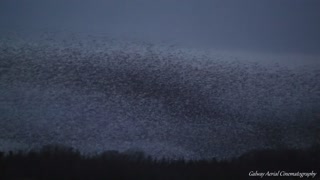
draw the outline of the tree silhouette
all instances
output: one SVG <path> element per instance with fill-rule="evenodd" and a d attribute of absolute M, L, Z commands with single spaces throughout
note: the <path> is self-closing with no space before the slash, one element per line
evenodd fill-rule
<path fill-rule="evenodd" d="M 82 155 L 77 151 L 71 148 L 58 145 L 43 146 L 42 150 L 26 152 L 21 151 L 4 154 L 2 151 L 0 154 L 0 176 L 1 180 L 12 179 L 91 179 L 247 179 L 249 172 L 255 170 L 276 171 L 280 170 L 289 171 L 320 172 L 320 148 L 312 148 L 301 150 L 294 149 L 270 150 L 256 150 L 246 153 L 240 157 L 227 160 L 218 160 L 214 159 L 200 160 L 188 160 L 153 159 L 147 156 L 142 152 L 132 150 L 124 153 L 120 153 L 116 151 L 107 151 L 98 155 L 86 156 Z"/>

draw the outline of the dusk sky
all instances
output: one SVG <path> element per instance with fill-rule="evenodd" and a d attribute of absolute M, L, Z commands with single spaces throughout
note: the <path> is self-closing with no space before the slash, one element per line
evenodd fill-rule
<path fill-rule="evenodd" d="M 138 38 L 146 40 L 170 41 L 195 47 L 212 47 L 224 49 L 241 49 L 253 51 L 284 52 L 320 53 L 320 22 L 320 2 L 316 0 L 219 0 L 126 0 L 95 0 L 91 1 L 79 0 L 71 0 L 67 1 L 61 0 L 0 0 L 0 19 L 1 29 L 16 29 L 24 31 L 40 31 L 44 30 L 95 33 L 106 33 L 124 37 Z"/>
<path fill-rule="evenodd" d="M 9 150 L 23 148 L 31 149 L 47 144 L 62 144 L 76 148 L 83 152 L 101 152 L 107 150 L 140 150 L 155 157 L 188 158 L 234 157 L 254 149 L 273 148 L 302 148 L 312 146 L 319 136 L 320 92 L 320 0 L 104 0 L 0 0 L 0 150 Z"/>

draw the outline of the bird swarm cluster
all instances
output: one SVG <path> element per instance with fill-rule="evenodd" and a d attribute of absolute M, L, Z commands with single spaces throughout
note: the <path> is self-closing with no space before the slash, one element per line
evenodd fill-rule
<path fill-rule="evenodd" d="M 13 35 L 2 37 L 0 43 L 0 138 L 4 141 L 13 140 L 30 144 L 63 143 L 90 151 L 102 151 L 106 148 L 121 150 L 132 148 L 139 148 L 153 155 L 158 154 L 189 157 L 205 157 L 234 155 L 258 147 L 286 147 L 311 145 L 317 132 L 315 128 L 320 122 L 313 117 L 320 110 L 320 68 L 308 69 L 299 68 L 290 69 L 280 65 L 264 66 L 258 63 L 251 63 L 229 58 L 225 55 L 210 56 L 176 47 L 135 41 L 123 41 L 105 37 L 96 37 L 73 34 L 63 35 L 46 33 L 41 36 L 29 39 Z"/>

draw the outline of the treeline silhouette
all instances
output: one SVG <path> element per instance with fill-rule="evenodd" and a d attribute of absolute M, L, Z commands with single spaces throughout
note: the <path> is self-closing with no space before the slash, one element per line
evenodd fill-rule
<path fill-rule="evenodd" d="M 273 171 L 308 172 L 313 171 L 320 174 L 320 146 L 315 146 L 308 149 L 256 150 L 245 154 L 236 158 L 225 160 L 218 160 L 214 158 L 209 160 L 186 160 L 182 159 L 176 160 L 164 159 L 155 159 L 146 155 L 142 152 L 134 151 L 122 153 L 115 151 L 107 151 L 103 153 L 94 155 L 82 155 L 79 151 L 63 146 L 52 145 L 45 146 L 40 150 L 9 152 L 0 152 L 0 180 L 15 179 L 44 179 L 48 180 L 53 179 L 55 180 L 60 179 L 117 179 L 179 179 L 249 179 L 249 171 Z M 289 177 L 293 179 L 299 179 L 299 177 Z"/>

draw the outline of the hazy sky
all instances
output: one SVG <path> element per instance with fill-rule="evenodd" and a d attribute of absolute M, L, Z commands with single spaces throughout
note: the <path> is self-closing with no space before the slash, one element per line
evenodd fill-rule
<path fill-rule="evenodd" d="M 182 48 L 183 52 L 167 48 L 163 50 L 140 53 L 140 47 L 129 46 L 130 43 L 99 43 L 96 35 L 88 46 L 81 46 L 85 36 L 77 36 L 79 41 L 51 43 L 53 39 L 38 44 L 23 38 L 27 43 L 17 43 L 8 36 L 0 46 L 0 148 L 8 149 L 21 146 L 31 147 L 46 144 L 61 143 L 75 147 L 86 152 L 101 151 L 109 148 L 121 151 L 136 147 L 158 157 L 171 154 L 188 158 L 230 157 L 254 148 L 277 147 L 302 147 L 313 144 L 317 134 L 315 114 L 319 112 L 320 102 L 319 64 L 320 44 L 320 0 L 154 0 L 0 0 L 0 40 L 7 35 L 4 31 L 32 32 L 36 37 L 45 31 L 58 32 L 93 34 L 101 33 L 122 38 L 133 38 L 148 41 L 162 41 L 187 46 L 197 47 L 195 51 L 190 48 Z M 221 49 L 221 54 L 215 52 L 197 55 L 198 49 L 207 47 Z M 306 63 L 307 57 L 313 53 L 317 53 L 310 63 Z M 268 62 L 268 67 L 263 63 L 251 63 L 252 59 L 257 62 Z M 139 53 L 126 52 L 126 47 Z M 277 65 L 273 62 L 285 62 Z"/>
<path fill-rule="evenodd" d="M 65 31 L 95 33 L 106 33 L 121 36 L 139 38 L 147 40 L 172 41 L 199 47 L 212 47 L 226 49 L 242 49 L 255 51 L 320 53 L 320 0 L 314 0 L 191 0 L 77 0 L 0 0 L 0 27 L 7 30 L 18 29 L 32 31 L 47 29 L 54 31 Z"/>

